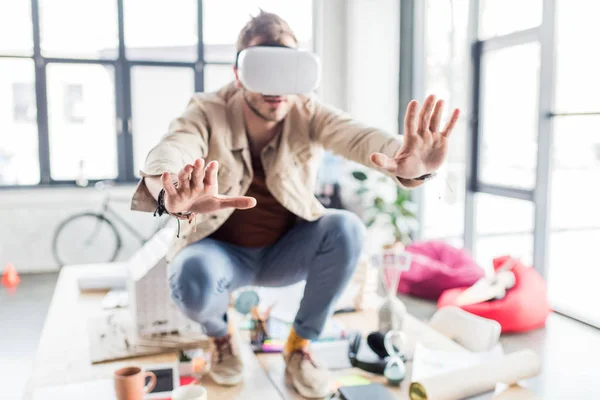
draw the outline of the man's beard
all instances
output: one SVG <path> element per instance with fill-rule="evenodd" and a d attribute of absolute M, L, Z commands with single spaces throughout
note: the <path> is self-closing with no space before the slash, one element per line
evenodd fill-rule
<path fill-rule="evenodd" d="M 247 93 L 245 90 L 243 96 L 247 105 L 255 115 L 256 115 L 260 118 L 266 121 L 273 122 L 278 122 L 278 119 L 274 118 L 270 118 L 264 115 L 251 103 L 247 97 Z"/>

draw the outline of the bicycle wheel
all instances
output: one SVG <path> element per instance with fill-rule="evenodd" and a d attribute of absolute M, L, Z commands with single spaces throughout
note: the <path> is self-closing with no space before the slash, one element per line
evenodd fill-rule
<path fill-rule="evenodd" d="M 121 247 L 121 237 L 112 222 L 100 214 L 92 213 L 82 213 L 71 216 L 58 227 L 53 238 L 53 254 L 59 266 L 95 263 L 110 262 L 115 260 Z"/>

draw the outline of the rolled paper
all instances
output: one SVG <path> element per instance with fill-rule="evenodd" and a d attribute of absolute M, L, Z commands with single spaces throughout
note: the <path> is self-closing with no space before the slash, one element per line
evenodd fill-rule
<path fill-rule="evenodd" d="M 533 350 L 525 349 L 504 356 L 500 358 L 439 375 L 425 378 L 418 382 L 411 382 L 409 393 L 411 400 L 457 400 L 494 390 L 497 383 L 504 383 L 508 385 L 517 384 L 518 381 L 538 375 L 541 367 L 539 358 Z"/>

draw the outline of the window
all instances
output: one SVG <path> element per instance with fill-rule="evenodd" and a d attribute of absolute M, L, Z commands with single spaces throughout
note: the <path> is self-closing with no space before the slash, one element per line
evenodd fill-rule
<path fill-rule="evenodd" d="M 47 69 L 50 158 L 51 179 L 62 181 L 71 181 L 81 178 L 84 174 L 86 179 L 115 179 L 118 174 L 116 132 L 114 68 L 110 66 L 87 64 L 50 64 Z"/>
<path fill-rule="evenodd" d="M 198 5 L 196 0 L 170 0 L 167 7 L 163 0 L 124 0 L 125 32 L 125 39 L 127 58 L 135 60 L 187 61 L 192 62 L 197 61 L 198 22 L 197 18 L 198 14 Z M 230 27 L 228 23 L 223 26 Z"/>
<path fill-rule="evenodd" d="M 551 306 L 557 310 L 600 327 L 600 311 L 596 306 L 600 301 L 600 292 L 596 289 L 600 275 L 597 258 L 597 246 L 600 241 L 600 190 L 597 185 L 600 180 L 600 102 L 596 94 L 600 88 L 600 78 L 597 72 L 600 65 L 596 52 L 577 51 L 577 49 L 597 47 L 594 41 L 600 33 L 597 16 L 600 11 L 600 2 L 577 2 L 577 7 L 571 2 L 558 0 L 556 12 L 556 52 L 555 105 L 558 115 L 553 118 L 553 141 L 551 150 L 552 164 L 550 194 L 548 260 L 548 290 Z"/>
<path fill-rule="evenodd" d="M 178 68 L 135 66 L 132 70 L 132 99 L 134 171 L 138 176 L 148 153 L 152 148 L 168 130 L 169 125 L 173 119 L 184 111 L 193 93 L 194 83 L 194 70 L 190 68 Z M 160 96 L 155 96 L 154 93 L 160 93 Z"/>
<path fill-rule="evenodd" d="M 13 93 L 13 122 L 36 122 L 36 112 L 35 89 L 33 83 L 15 83 L 12 85 Z"/>
<path fill-rule="evenodd" d="M 289 1 L 267 0 L 172 0 L 167 6 L 161 0 L 54 0 L 20 1 L 0 0 L 0 103 L 9 105 L 0 109 L 0 186 L 70 183 L 110 179 L 126 182 L 135 182 L 148 152 L 168 130 L 169 123 L 182 114 L 194 91 L 215 91 L 234 80 L 232 68 L 235 55 L 235 44 L 239 31 L 251 16 L 262 10 L 277 13 L 289 22 L 303 48 L 312 49 L 312 0 Z M 37 26 L 32 26 L 32 15 L 38 15 Z M 38 111 L 37 99 L 46 99 Z"/>
<path fill-rule="evenodd" d="M 600 300 L 597 289 L 597 283 L 600 278 L 600 272 L 597 267 L 597 246 L 600 241 L 600 212 L 598 208 L 600 201 L 600 191 L 597 184 L 600 180 L 600 161 L 596 150 L 600 147 L 600 115 L 596 116 L 566 116 L 556 117 L 554 125 L 554 141 L 552 151 L 553 160 L 552 179 L 550 195 L 550 223 L 548 271 L 549 296 L 552 306 L 565 313 L 574 314 L 579 318 L 600 326 L 600 313 L 595 306 Z M 557 84 L 563 78 L 559 74 Z"/>
<path fill-rule="evenodd" d="M 40 182 L 40 171 L 38 141 L 37 111 L 34 83 L 34 65 L 31 59 L 20 59 L 0 58 L 0 104 L 7 105 L 0 107 L 0 185 L 33 185 Z"/>
<path fill-rule="evenodd" d="M 116 59 L 118 54 L 118 34 L 117 1 L 95 0 L 39 0 L 41 47 L 42 55 L 46 57 L 82 58 L 91 59 Z"/>
<path fill-rule="evenodd" d="M 533 260 L 533 236 L 534 208 L 532 202 L 491 195 L 483 193 L 476 193 L 474 208 L 475 235 L 474 256 L 479 265 L 485 268 L 490 268 L 494 258 L 504 255 L 509 254 L 520 259 L 527 265 L 531 265 Z"/>
<path fill-rule="evenodd" d="M 68 122 L 75 123 L 81 123 L 85 122 L 83 106 L 84 108 L 83 95 L 83 86 L 80 84 L 67 84 L 65 88 L 65 108 L 64 106 L 65 114 L 65 118 Z"/>
<path fill-rule="evenodd" d="M 542 8 L 543 0 L 529 0 L 525 1 L 517 0 L 479 0 L 480 15 L 479 32 L 480 39 L 488 39 L 497 36 L 505 35 L 535 27 L 540 25 L 542 21 Z"/>
<path fill-rule="evenodd" d="M 483 183 L 531 189 L 535 186 L 535 173 L 537 157 L 538 113 L 540 49 L 539 43 L 528 43 L 484 53 L 482 57 L 482 73 L 481 84 L 482 96 L 480 113 L 481 117 L 482 146 L 480 150 L 480 178 Z"/>
<path fill-rule="evenodd" d="M 600 33 L 600 25 L 596 22 L 600 7 L 598 2 L 549 1 L 535 0 L 525 2 L 519 1 L 474 0 L 479 7 L 478 39 L 473 48 L 475 72 L 474 99 L 479 100 L 472 121 L 474 142 L 479 144 L 469 162 L 478 175 L 468 189 L 467 213 L 469 224 L 465 226 L 465 238 L 480 263 L 489 263 L 493 257 L 504 254 L 518 257 L 535 268 L 547 279 L 549 303 L 553 309 L 600 328 L 600 312 L 596 306 L 600 300 L 597 284 L 599 278 L 596 246 L 600 241 L 600 191 L 597 184 L 600 180 L 600 102 L 596 93 L 600 90 L 599 61 L 596 51 L 580 51 L 597 48 L 596 39 Z"/>
<path fill-rule="evenodd" d="M 469 45 L 467 37 L 469 0 L 439 2 L 435 0 L 427 0 L 425 7 L 425 37 L 424 94 L 432 93 L 445 100 L 446 104 L 444 118 L 448 118 L 450 110 L 459 107 L 463 113 L 454 131 L 450 145 L 448 162 L 440 170 L 436 179 L 427 182 L 422 188 L 422 207 L 421 236 L 425 239 L 442 239 L 461 246 L 464 227 L 465 177 L 465 168 L 466 154 L 465 149 L 468 126 L 467 120 L 469 101 L 468 89 L 470 82 L 468 73 L 470 60 Z"/>
<path fill-rule="evenodd" d="M 31 9 L 31 1 L 0 0 L 0 54 L 15 56 L 31 56 L 33 53 L 33 32 L 31 18 L 32 14 Z"/>
<path fill-rule="evenodd" d="M 206 65 L 204 72 L 205 80 L 205 92 L 211 92 L 216 91 L 227 84 L 231 82 L 235 79 L 234 72 L 230 65 Z"/>
<path fill-rule="evenodd" d="M 297 37 L 301 48 L 312 49 L 312 0 L 281 1 L 277 0 L 203 0 L 205 18 L 203 22 L 204 45 L 205 61 L 210 62 L 220 62 L 233 63 L 236 55 L 235 46 L 239 30 L 248 20 L 250 15 L 256 15 L 261 9 L 278 14 L 287 21 Z"/>

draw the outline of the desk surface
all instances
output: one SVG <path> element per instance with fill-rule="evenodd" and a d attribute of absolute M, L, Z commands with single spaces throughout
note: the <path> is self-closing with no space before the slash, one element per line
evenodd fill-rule
<path fill-rule="evenodd" d="M 176 361 L 177 353 L 143 357 L 123 361 L 92 365 L 90 361 L 90 352 L 87 328 L 88 317 L 104 312 L 99 305 L 105 293 L 80 293 L 77 284 L 78 277 L 85 272 L 92 272 L 86 267 L 66 267 L 61 272 L 42 333 L 35 361 L 32 375 L 29 380 L 25 398 L 31 398 L 33 391 L 39 388 L 111 378 L 113 371 L 125 365 L 138 364 L 150 364 Z M 254 355 L 249 346 L 242 346 L 245 368 L 245 383 L 235 388 L 225 388 L 217 386 L 207 376 L 201 383 L 208 388 L 211 400 L 220 399 L 302 399 L 293 390 L 285 384 L 283 358 L 278 354 L 268 354 Z M 405 330 L 409 338 L 418 338 L 428 346 L 440 349 L 463 350 L 459 345 L 438 333 L 414 317 L 408 316 L 405 325 Z M 349 328 L 360 328 L 365 334 L 376 329 L 376 313 L 373 309 L 363 312 L 339 316 Z M 335 371 L 334 375 L 360 374 L 374 381 L 383 382 L 383 377 L 371 375 L 362 370 L 350 370 Z M 398 389 L 393 389 L 399 399 L 408 399 L 408 378 Z M 411 362 L 406 366 L 410 375 Z"/>

